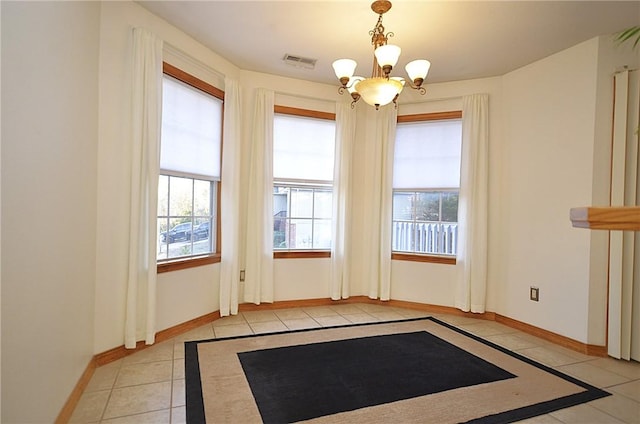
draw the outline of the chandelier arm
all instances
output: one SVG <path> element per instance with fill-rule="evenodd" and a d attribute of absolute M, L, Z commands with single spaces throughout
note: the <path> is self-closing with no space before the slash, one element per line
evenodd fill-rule
<path fill-rule="evenodd" d="M 411 81 L 409 80 L 405 80 L 405 85 L 407 85 L 411 88 L 417 90 L 422 94 L 420 95 L 424 95 L 426 94 L 426 90 L 424 86 L 415 84 Z"/>
<path fill-rule="evenodd" d="M 352 109 L 354 108 L 356 103 L 361 97 L 361 95 L 359 93 L 355 92 L 350 94 L 353 100 L 351 103 L 351 107 Z"/>

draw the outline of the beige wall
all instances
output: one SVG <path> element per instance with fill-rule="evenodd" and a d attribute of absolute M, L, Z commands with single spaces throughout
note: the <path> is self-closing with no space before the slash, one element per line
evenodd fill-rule
<path fill-rule="evenodd" d="M 602 233 L 579 230 L 571 227 L 567 212 L 572 207 L 599 204 L 608 201 L 609 153 L 611 120 L 611 78 L 616 68 L 638 60 L 631 52 L 621 53 L 608 35 L 590 40 L 512 72 L 503 77 L 505 158 L 504 214 L 503 238 L 505 242 L 495 256 L 503 259 L 494 265 L 505 269 L 499 290 L 503 298 L 496 312 L 589 344 L 601 345 L 605 344 L 606 300 L 606 239 Z M 527 300 L 530 285 L 540 287 L 540 303 Z"/>
<path fill-rule="evenodd" d="M 583 342 L 587 341 L 589 262 L 589 232 L 573 230 L 568 217 L 569 209 L 574 206 L 591 203 L 591 187 L 593 172 L 593 123 L 595 114 L 597 57 L 597 38 L 534 63 L 504 76 L 504 123 L 507 151 L 504 195 L 507 220 L 504 225 L 506 243 L 502 247 L 505 268 L 504 299 L 500 312 L 508 316 Z M 540 303 L 527 300 L 530 285 L 540 287 Z"/>
<path fill-rule="evenodd" d="M 100 3 L 56 3 L 2 2 L 2 277 L 2 423 L 53 422 L 93 354 L 93 337 L 96 243 L 96 177 L 98 122 L 98 56 Z"/>

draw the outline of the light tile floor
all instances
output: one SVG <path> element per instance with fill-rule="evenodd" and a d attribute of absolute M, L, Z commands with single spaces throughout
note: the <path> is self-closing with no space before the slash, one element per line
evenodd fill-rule
<path fill-rule="evenodd" d="M 120 424 L 129 423 L 176 424 L 185 422 L 184 341 L 216 338 L 308 328 L 316 328 L 357 323 L 393 320 L 433 315 L 418 311 L 381 305 L 363 304 L 339 304 L 341 305 L 244 312 L 236 316 L 226 317 L 97 369 L 81 398 L 71 418 L 71 423 L 102 423 Z M 608 397 L 527 420 L 522 423 L 640 423 L 640 363 L 592 357 L 564 348 L 498 323 L 465 317 L 437 314 L 435 317 L 608 391 L 614 395 Z"/>

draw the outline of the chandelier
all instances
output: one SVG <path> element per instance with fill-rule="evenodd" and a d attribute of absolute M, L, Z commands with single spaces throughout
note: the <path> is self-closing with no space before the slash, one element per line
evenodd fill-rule
<path fill-rule="evenodd" d="M 391 77 L 390 73 L 398 61 L 401 51 L 399 46 L 387 44 L 388 38 L 393 37 L 393 32 L 385 33 L 385 29 L 382 24 L 383 14 L 390 10 L 392 6 L 391 2 L 386 0 L 377 0 L 372 3 L 371 8 L 379 17 L 376 26 L 369 32 L 374 50 L 372 76 L 368 78 L 353 75 L 357 64 L 353 59 L 339 59 L 333 62 L 334 71 L 341 84 L 338 90 L 341 95 L 347 90 L 353 99 L 352 106 L 362 97 L 367 104 L 374 106 L 377 111 L 379 107 L 393 102 L 397 105 L 396 100 L 405 85 L 418 90 L 424 95 L 426 91 L 422 85 L 430 68 L 430 62 L 422 59 L 412 61 L 407 64 L 405 68 L 409 77 L 408 85 L 403 77 Z"/>

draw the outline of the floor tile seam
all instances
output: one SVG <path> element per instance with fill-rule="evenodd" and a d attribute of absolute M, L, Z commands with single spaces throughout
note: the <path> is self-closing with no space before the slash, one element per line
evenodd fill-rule
<path fill-rule="evenodd" d="M 585 382 L 600 389 L 605 390 L 612 388 L 610 387 L 614 387 L 617 385 L 624 384 L 626 383 L 621 383 L 605 385 L 601 384 L 596 384 L 595 381 L 590 381 L 590 379 L 586 378 L 582 375 L 578 375 L 575 373 L 570 372 L 565 369 L 561 368 L 564 366 L 560 366 L 557 370 L 561 372 L 577 379 Z"/>
<path fill-rule="evenodd" d="M 619 418 L 613 415 L 607 411 L 597 407 L 594 403 L 597 399 L 586 403 L 586 405 L 587 405 L 593 408 L 610 417 L 617 422 L 624 423 L 626 424 L 627 422 L 621 418 Z"/>
<path fill-rule="evenodd" d="M 169 415 L 171 415 L 171 407 L 173 406 L 174 398 L 174 377 L 173 379 L 174 373 L 175 364 L 172 360 L 172 368 L 171 377 L 170 392 L 169 411 Z M 169 419 L 169 423 L 171 423 L 171 416 Z"/>
<path fill-rule="evenodd" d="M 113 394 L 113 387 L 110 391 L 109 389 L 109 394 L 105 403 L 103 407 L 100 416 L 100 420 L 99 418 L 98 422 L 102 422 L 104 420 L 104 416 L 108 406 Z"/>
<path fill-rule="evenodd" d="M 571 422 L 567 422 L 562 420 L 554 415 L 552 415 L 556 412 L 559 412 L 564 410 L 582 406 L 587 406 L 596 410 L 608 416 L 613 420 L 612 422 L 626 423 L 625 422 L 625 421 L 615 417 L 606 411 L 604 411 L 601 409 L 591 404 L 596 401 L 592 401 L 594 400 L 587 402 L 561 409 L 551 412 L 550 415 L 564 423 L 571 424 Z"/>
<path fill-rule="evenodd" d="M 364 314 L 367 315 L 372 318 L 376 318 L 369 313 L 363 311 L 359 313 L 348 313 L 350 314 L 344 313 L 345 314 L 337 313 L 341 316 L 346 319 L 350 321 L 348 317 L 350 315 L 360 315 Z"/>
<path fill-rule="evenodd" d="M 170 362 L 173 360 L 173 356 L 172 354 L 172 359 L 164 359 L 152 361 L 142 362 L 137 362 L 126 365 L 129 367 L 149 364 L 161 362 Z M 122 369 L 118 372 L 118 376 L 122 370 Z"/>
<path fill-rule="evenodd" d="M 592 358 L 587 361 L 590 365 L 599 369 L 612 372 L 612 373 L 620 375 L 624 377 L 628 378 L 630 378 L 620 372 L 616 371 L 612 368 L 608 367 L 607 364 L 597 365 L 599 364 L 601 359 L 608 359 L 606 358 Z M 640 380 L 640 373 L 638 377 L 639 378 L 632 378 L 629 380 L 633 381 Z M 640 369 L 640 363 L 637 364 L 639 371 Z"/>
<path fill-rule="evenodd" d="M 591 364 L 591 366 L 598 368 L 600 370 L 607 371 L 622 377 L 628 379 L 627 383 L 629 382 L 640 381 L 640 377 L 636 378 L 630 378 L 620 372 L 610 369 Z"/>
<path fill-rule="evenodd" d="M 89 387 L 85 388 L 83 392 L 83 394 L 86 393 L 95 393 L 100 391 L 104 391 L 111 390 L 113 389 L 116 381 L 117 381 L 117 375 L 118 377 L 117 373 L 113 380 L 110 384 L 108 388 L 100 388 L 92 389 Z"/>
<path fill-rule="evenodd" d="M 154 384 L 163 383 L 172 381 L 171 377 L 170 379 L 166 379 L 154 381 L 149 381 L 149 382 L 133 384 L 124 386 L 114 387 L 111 391 L 129 388 L 133 387 L 137 387 L 149 385 Z"/>
<path fill-rule="evenodd" d="M 628 382 L 624 382 L 626 383 L 622 383 L 614 385 L 609 386 L 606 388 L 613 391 L 617 394 L 625 397 L 635 402 L 640 404 L 640 399 L 638 400 L 635 399 L 629 396 L 624 393 L 619 392 L 614 390 L 617 386 L 621 386 L 630 383 Z"/>
<path fill-rule="evenodd" d="M 171 416 L 171 407 L 168 408 L 163 408 L 155 409 L 138 413 L 133 414 L 121 415 L 101 419 L 101 423 L 107 420 L 119 419 L 127 417 L 133 417 L 151 413 L 154 412 L 163 411 L 167 410 Z"/>
<path fill-rule="evenodd" d="M 589 360 L 584 362 L 585 365 L 588 365 L 595 368 L 600 371 L 607 372 L 623 378 L 627 380 L 627 381 L 617 384 L 626 384 L 635 381 L 640 380 L 640 378 L 636 379 L 631 379 L 625 375 L 619 372 L 592 364 L 588 363 L 595 361 L 592 359 Z M 575 365 L 577 364 L 573 364 L 571 365 Z"/>
<path fill-rule="evenodd" d="M 564 356 L 570 360 L 571 361 L 560 364 L 552 365 L 555 367 L 559 367 L 567 365 L 573 365 L 582 363 L 586 361 L 587 360 L 582 359 L 578 359 L 571 356 L 569 356 L 563 353 L 556 350 L 551 349 L 553 352 L 558 354 Z M 529 347 L 521 349 L 523 351 L 531 349 L 536 349 L 540 348 L 544 349 L 548 348 L 545 346 L 536 346 L 532 347 Z M 531 357 L 531 359 L 535 359 L 539 361 L 540 363 L 540 360 L 535 358 L 536 357 Z M 520 352 L 524 355 L 526 355 L 526 353 L 522 352 Z"/>

